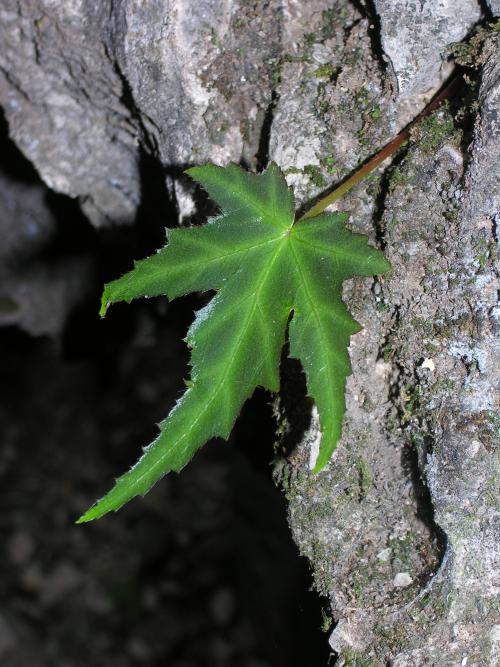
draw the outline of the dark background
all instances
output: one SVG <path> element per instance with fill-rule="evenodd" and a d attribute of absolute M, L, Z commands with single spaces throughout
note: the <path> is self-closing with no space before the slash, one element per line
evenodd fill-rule
<path fill-rule="evenodd" d="M 311 581 L 306 561 L 298 555 L 287 524 L 285 502 L 272 480 L 274 425 L 269 396 L 260 390 L 245 407 L 229 443 L 210 442 L 180 475 L 170 474 L 143 500 L 136 500 L 116 514 L 89 525 L 76 526 L 73 521 L 122 474 L 156 433 L 155 424 L 165 416 L 183 389 L 183 378 L 188 376 L 188 351 L 182 341 L 194 312 L 208 297 L 196 295 L 169 304 L 162 298 L 113 307 L 103 322 L 97 316 L 102 284 L 130 269 L 132 260 L 148 255 L 164 243 L 164 226 L 172 226 L 176 216 L 164 186 L 164 176 L 152 160 L 144 155 L 142 203 L 135 226 L 94 230 L 82 215 L 76 202 L 46 190 L 45 203 L 56 218 L 56 230 L 32 260 L 47 265 L 68 258 L 89 261 L 88 282 L 59 335 L 34 337 L 13 326 L 0 329 L 1 373 L 0 520 L 0 662 L 11 667 L 75 667 L 144 665 L 274 667 L 327 665 L 329 654 L 327 636 L 321 629 L 323 600 L 310 591 Z M 6 124 L 0 124 L 0 172 L 24 184 L 39 183 L 37 173 L 8 140 Z"/>

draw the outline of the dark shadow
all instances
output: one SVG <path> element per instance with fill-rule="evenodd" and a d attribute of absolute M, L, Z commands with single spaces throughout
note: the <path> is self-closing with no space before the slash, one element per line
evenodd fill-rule
<path fill-rule="evenodd" d="M 415 443 L 408 441 L 402 452 L 402 462 L 403 468 L 409 475 L 413 486 L 417 512 L 417 516 L 428 529 L 435 544 L 435 549 L 439 556 L 439 564 L 445 553 L 447 541 L 446 534 L 435 521 L 435 512 L 429 488 L 426 482 L 422 476 L 422 460 L 426 460 L 428 456 L 432 454 L 433 444 L 433 439 L 426 435 L 422 440 L 418 450 Z"/>
<path fill-rule="evenodd" d="M 81 213 L 77 201 L 47 191 L 47 203 L 57 221 L 55 234 L 37 259 L 48 262 L 71 255 L 86 257 L 94 267 L 84 300 L 71 314 L 60 343 L 44 338 L 35 339 L 14 328 L 0 329 L 0 345 L 3 351 L 2 384 L 10 389 L 0 407 L 3 442 L 0 451 L 0 500 L 6 544 L 21 531 L 36 547 L 21 565 L 2 552 L 0 590 L 4 611 L 24 635 L 15 663 L 22 667 L 53 661 L 96 667 L 119 658 L 124 667 L 146 660 L 148 665 L 245 666 L 260 664 L 268 667 L 325 666 L 329 655 L 327 636 L 321 632 L 321 600 L 310 591 L 312 580 L 305 560 L 299 557 L 288 528 L 284 499 L 272 480 L 271 467 L 275 426 L 267 394 L 259 390 L 246 405 L 229 444 L 217 440 L 206 445 L 180 475 L 168 475 L 143 501 L 136 500 L 116 514 L 92 525 L 74 526 L 73 520 L 137 458 L 141 447 L 156 437 L 158 423 L 181 395 L 189 372 L 188 351 L 182 340 L 194 314 L 211 295 L 191 295 L 168 304 L 162 297 L 113 306 L 103 321 L 97 316 L 102 285 L 132 268 L 132 261 L 149 255 L 165 244 L 165 227 L 175 225 L 178 210 L 167 189 L 164 170 L 147 151 L 141 157 L 142 198 L 135 225 L 94 230 Z M 50 602 L 42 589 L 26 589 L 26 572 L 35 567 L 48 583 L 52 573 L 74 572 L 74 587 Z M 7 140 L 8 169 L 26 182 L 39 183 L 37 173 Z M 212 215 L 217 209 L 198 188 L 200 209 Z M 178 177 L 184 166 L 168 172 Z"/>
<path fill-rule="evenodd" d="M 388 62 L 383 49 L 381 39 L 381 26 L 380 19 L 373 0 L 350 0 L 352 4 L 360 13 L 364 17 L 368 19 L 372 28 L 369 28 L 368 34 L 370 39 L 372 53 L 376 57 L 381 71 L 387 75 L 390 74 L 392 79 L 395 78 L 391 70 L 391 66 Z"/>
<path fill-rule="evenodd" d="M 40 182 L 40 178 L 35 168 L 32 164 L 9 138 L 8 125 L 1 107 L 0 108 L 0 165 L 1 171 L 9 177 L 19 182 L 26 184 L 36 184 Z"/>
<path fill-rule="evenodd" d="M 287 343 L 282 355 L 281 368 L 280 410 L 286 421 L 286 428 L 278 444 L 279 450 L 277 454 L 279 458 L 287 459 L 292 456 L 298 444 L 303 441 L 305 434 L 310 429 L 312 411 L 314 403 L 307 393 L 306 377 L 299 361 L 288 356 L 289 352 Z"/>
<path fill-rule="evenodd" d="M 479 4 L 485 20 L 490 22 L 494 18 L 491 10 L 489 6 L 486 1 L 487 0 L 479 0 Z"/>
<path fill-rule="evenodd" d="M 279 98 L 278 93 L 274 89 L 271 94 L 271 100 L 265 112 L 260 135 L 258 150 L 256 156 L 256 166 L 257 172 L 263 171 L 267 166 L 269 162 L 269 156 L 271 132 L 272 124 L 274 116 L 274 111 Z"/>

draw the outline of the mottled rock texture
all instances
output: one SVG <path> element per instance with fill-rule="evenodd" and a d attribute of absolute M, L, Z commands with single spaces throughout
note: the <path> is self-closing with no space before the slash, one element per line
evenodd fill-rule
<path fill-rule="evenodd" d="M 476 87 L 416 129 L 413 141 L 389 168 L 381 169 L 344 199 L 340 206 L 351 213 L 350 224 L 385 250 L 394 270 L 384 279 L 350 281 L 344 297 L 364 329 L 351 340 L 353 375 L 349 381 L 344 436 L 330 466 L 317 477 L 310 472 L 319 423 L 305 395 L 300 370 L 285 367 L 284 395 L 279 407 L 285 441 L 291 450 L 275 470 L 289 500 L 290 522 L 298 547 L 311 561 L 317 587 L 330 601 L 334 628 L 329 642 L 341 665 L 475 665 L 495 665 L 498 628 L 494 623 L 495 519 L 495 439 L 498 435 L 498 359 L 495 355 L 497 268 L 494 251 L 498 222 L 499 68 L 498 33 L 488 27 L 471 76 Z M 0 99 L 14 140 L 51 188 L 77 198 L 93 225 L 132 222 L 141 197 L 140 164 L 144 152 L 150 153 L 163 171 L 181 220 L 196 212 L 196 195 L 180 173 L 187 164 L 235 160 L 255 169 L 271 157 L 284 169 L 301 205 L 344 176 L 390 139 L 440 85 L 451 69 L 449 45 L 464 38 L 483 17 L 477 0 L 407 2 L 403 0 L 337 1 L 126 0 L 98 2 L 41 0 L 4 0 L 0 9 Z M 22 246 L 26 225 L 11 222 Z"/>
<path fill-rule="evenodd" d="M 492 15 L 496 17 L 500 15 L 500 0 L 486 0 L 486 3 L 490 10 L 492 14 Z"/>
<path fill-rule="evenodd" d="M 482 55 L 484 66 L 473 133 L 463 121 L 464 106 L 436 114 L 414 133 L 415 143 L 382 178 L 360 187 L 339 206 L 352 211 L 351 225 L 373 235 L 393 264 L 393 274 L 379 281 L 354 281 L 345 289 L 345 298 L 365 329 L 352 339 L 351 354 L 354 371 L 348 387 L 348 410 L 342 442 L 329 468 L 316 479 L 308 472 L 319 432 L 316 416 L 304 417 L 293 368 L 281 407 L 285 420 L 285 440 L 297 441 L 297 431 L 305 434 L 290 463 L 277 472 L 286 489 L 295 539 L 312 562 L 318 588 L 330 598 L 336 626 L 329 641 L 343 665 L 495 665 L 495 577 L 498 567 L 494 476 L 499 472 L 494 445 L 498 437 L 498 354 L 495 312 L 498 284 L 495 249 L 499 205 L 498 38 L 494 32 Z M 383 62 L 376 60 L 369 35 L 371 23 L 352 9 L 318 46 L 310 46 L 311 54 L 326 52 L 337 70 L 328 80 L 310 81 L 314 62 L 293 61 L 285 66 L 272 132 L 271 152 L 290 172 L 304 198 L 321 190 L 329 166 L 349 170 L 387 138 L 388 124 L 376 122 L 381 116 L 400 123 L 399 96 L 389 94 Z M 438 87 L 440 79 L 435 52 L 430 61 L 426 86 Z M 312 116 L 302 133 L 298 130 L 302 113 Z M 402 93 L 418 97 L 423 89 Z"/>
<path fill-rule="evenodd" d="M 137 132 L 133 124 L 131 111 L 123 103 L 124 87 L 115 63 L 111 59 L 108 46 L 110 2 L 95 3 L 76 0 L 61 2 L 50 0 L 31 1 L 7 0 L 0 6 L 0 100 L 9 123 L 11 136 L 36 167 L 47 185 L 57 191 L 80 199 L 84 210 L 95 225 L 101 225 L 110 220 L 125 222 L 132 220 L 139 200 L 139 193 Z"/>
<path fill-rule="evenodd" d="M 410 97 L 414 99 L 417 94 L 435 90 L 436 84 L 440 83 L 450 70 L 447 66 L 447 46 L 452 42 L 461 41 L 481 16 L 481 3 L 477 0 L 450 0 L 424 1 L 406 0 L 374 0 L 374 5 L 380 20 L 381 32 L 381 45 L 397 80 L 398 98 L 401 102 Z"/>
<path fill-rule="evenodd" d="M 141 150 L 153 150 L 163 166 L 176 175 L 187 165 L 210 160 L 222 163 L 245 160 L 254 166 L 260 128 L 271 97 L 271 82 L 279 53 L 280 3 L 263 1 L 254 3 L 214 0 L 152 0 L 146 3 L 135 0 L 88 2 L 81 0 L 6 0 L 0 8 L 0 101 L 9 122 L 11 136 L 37 168 L 45 182 L 56 191 L 78 198 L 90 220 L 96 225 L 131 222 L 140 200 L 139 160 Z M 193 208 L 178 179 L 174 180 L 182 213 L 189 214 Z"/>

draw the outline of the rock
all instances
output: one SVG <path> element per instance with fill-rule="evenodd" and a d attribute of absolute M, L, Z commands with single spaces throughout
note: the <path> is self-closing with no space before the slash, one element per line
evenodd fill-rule
<path fill-rule="evenodd" d="M 285 10 L 283 33 L 284 55 L 270 138 L 270 155 L 285 171 L 288 183 L 293 186 L 299 204 L 315 196 L 333 181 L 338 180 L 368 155 L 370 138 L 379 143 L 384 140 L 384 129 L 370 121 L 370 114 L 382 98 L 382 74 L 380 66 L 371 49 L 368 20 L 350 4 L 346 5 L 343 12 L 329 11 L 322 0 L 305 3 L 290 3 Z"/>
<path fill-rule="evenodd" d="M 68 314 L 85 296 L 91 273 L 91 264 L 84 258 L 67 259 L 48 263 L 36 262 L 8 273 L 0 272 L 0 326 L 9 326 L 16 325 L 34 336 L 46 335 L 57 336 L 63 330 Z"/>
<path fill-rule="evenodd" d="M 481 9 L 480 2 L 476 0 L 441 0 L 437 2 L 416 2 L 412 0 L 374 0 L 374 5 L 380 20 L 380 36 L 382 47 L 396 78 L 399 97 L 401 101 L 417 95 L 435 91 L 450 72 L 447 47 L 451 43 L 461 41 L 481 18 Z"/>
<path fill-rule="evenodd" d="M 417 143 L 381 189 L 364 183 L 342 202 L 351 213 L 350 225 L 373 235 L 375 225 L 395 270 L 392 278 L 347 284 L 343 295 L 364 329 L 352 339 L 350 351 L 354 372 L 348 383 L 347 413 L 343 438 L 329 467 L 317 477 L 309 473 L 310 448 L 317 440 L 319 422 L 296 397 L 280 404 L 293 431 L 305 433 L 285 474 L 291 526 L 301 552 L 311 559 L 317 589 L 330 598 L 333 616 L 338 621 L 329 643 L 340 659 L 372 660 L 372 665 L 421 665 L 429 654 L 437 667 L 457 663 L 472 645 L 485 664 L 490 664 L 493 590 L 490 573 L 496 571 L 497 552 L 493 545 L 493 510 L 478 489 L 494 494 L 486 469 L 494 469 L 492 443 L 494 424 L 492 405 L 495 394 L 494 326 L 497 280 L 490 252 L 498 203 L 498 86 L 495 72 L 500 60 L 490 39 L 490 56 L 484 72 L 475 139 L 467 155 L 445 111 L 437 116 L 435 132 L 423 129 L 421 144 Z M 414 103 L 426 89 L 416 74 L 393 103 L 385 85 L 382 65 L 373 57 L 368 22 L 348 11 L 329 19 L 326 40 L 319 7 L 306 5 L 289 17 L 292 57 L 284 66 L 271 136 L 271 155 L 283 164 L 302 202 L 319 192 L 336 176 L 327 174 L 328 156 L 340 169 L 337 179 L 366 159 L 365 145 L 383 144 L 389 138 L 372 118 L 373 108 L 386 119 L 381 125 L 400 127 L 405 96 Z M 306 47 L 314 39 L 320 37 L 339 73 L 317 84 Z M 419 54 L 428 69 L 427 87 L 434 90 L 441 84 L 441 63 L 426 53 L 425 39 Z M 477 627 L 466 632 L 475 605 L 483 610 Z M 445 644 L 458 618 L 460 629 L 451 648 Z M 393 20 L 412 25 L 404 6 Z M 479 513 L 474 521 L 465 506 L 470 499 Z M 382 218 L 371 207 L 378 193 Z M 415 23 L 413 39 L 415 50 L 420 37 Z M 457 344 L 468 353 L 454 355 Z M 295 388 L 298 380 L 292 376 L 287 382 Z M 356 62 L 347 56 L 356 47 Z M 460 15 L 455 24 L 465 32 Z M 448 541 L 444 550 L 442 530 Z"/>
<path fill-rule="evenodd" d="M 226 3 L 219 0 L 193 0 L 144 3 L 133 0 L 127 0 L 114 15 L 113 47 L 122 73 L 126 80 L 149 141 L 162 164 L 175 175 L 174 187 L 182 218 L 193 213 L 192 185 L 178 178 L 182 169 L 192 164 L 210 161 L 220 164 L 245 159 L 249 165 L 254 165 L 264 114 L 271 101 L 272 81 L 279 53 L 280 35 L 280 5 L 277 1 L 248 3 L 240 1 Z"/>
<path fill-rule="evenodd" d="M 127 642 L 126 647 L 128 652 L 133 658 L 139 662 L 143 662 L 150 663 L 152 655 L 151 647 L 148 644 L 148 643 L 139 637 L 131 637 Z"/>
<path fill-rule="evenodd" d="M 41 592 L 41 604 L 47 607 L 51 607 L 63 601 L 66 596 L 74 591 L 81 585 L 82 579 L 82 574 L 71 562 L 65 561 L 61 561 L 53 570 L 44 576 Z"/>
<path fill-rule="evenodd" d="M 26 3 L 21 0 L 5 0 L 0 9 L 0 100 L 9 123 L 11 137 L 36 167 L 46 183 L 54 190 L 80 199 L 83 209 L 94 224 L 100 226 L 110 221 L 129 222 L 133 219 L 139 200 L 139 189 L 137 133 L 130 110 L 123 103 L 125 92 L 122 80 L 107 48 L 107 39 L 110 29 L 107 19 L 111 4 L 108 0 L 99 4 L 69 0 L 63 3 L 42 0 Z"/>
<path fill-rule="evenodd" d="M 486 0 L 486 4 L 487 4 L 494 17 L 500 16 L 500 0 Z"/>
<path fill-rule="evenodd" d="M 435 370 L 435 366 L 434 362 L 432 358 L 428 358 L 424 359 L 420 366 L 423 369 L 427 369 L 432 372 Z"/>
<path fill-rule="evenodd" d="M 0 171 L 0 236 L 2 240 L 0 247 L 0 326 L 17 325 L 31 334 L 56 336 L 62 331 L 69 313 L 84 297 L 90 283 L 91 263 L 89 259 L 82 258 L 49 260 L 41 259 L 40 255 L 49 244 L 56 229 L 56 220 L 46 201 L 48 192 L 42 185 L 23 183 Z"/>
<path fill-rule="evenodd" d="M 235 607 L 235 603 L 234 596 L 231 590 L 226 588 L 221 588 L 216 590 L 210 601 L 210 609 L 213 617 L 216 624 L 224 626 L 229 623 L 234 613 Z"/>
<path fill-rule="evenodd" d="M 377 559 L 382 562 L 389 562 L 392 554 L 392 550 L 389 548 L 383 550 L 377 554 Z"/>
<path fill-rule="evenodd" d="M 412 577 L 406 572 L 400 572 L 396 574 L 393 580 L 394 587 L 398 588 L 402 588 L 412 585 L 413 581 Z"/>
<path fill-rule="evenodd" d="M 184 166 L 209 160 L 221 163 L 244 160 L 254 166 L 264 114 L 271 101 L 272 82 L 279 53 L 280 2 L 224 3 L 219 0 L 192 0 L 144 3 L 133 0 L 121 2 L 84 3 L 74 0 L 62 4 L 38 0 L 27 5 L 19 0 L 6 0 L 0 9 L 0 103 L 4 106 L 12 138 L 35 165 L 46 183 L 55 190 L 79 198 L 84 211 L 95 226 L 132 221 L 140 199 L 139 160 L 139 141 L 157 156 L 162 165 L 178 177 Z M 182 213 L 189 214 L 193 206 L 182 182 L 175 180 Z"/>

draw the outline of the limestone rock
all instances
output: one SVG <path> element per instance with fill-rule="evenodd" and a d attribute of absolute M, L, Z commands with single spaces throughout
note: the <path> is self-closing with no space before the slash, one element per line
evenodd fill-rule
<path fill-rule="evenodd" d="M 463 146 L 471 142 L 455 129 L 449 112 L 440 112 L 431 125 L 425 126 L 404 160 L 380 182 L 360 185 L 341 205 L 351 212 L 350 224 L 383 243 L 394 268 L 393 275 L 375 282 L 356 280 L 346 287 L 344 295 L 364 330 L 353 338 L 350 351 L 354 372 L 348 383 L 347 415 L 342 441 L 329 467 L 317 478 L 310 474 L 310 457 L 318 438 L 318 418 L 296 397 L 298 379 L 291 368 L 281 404 L 293 442 L 302 430 L 302 442 L 284 469 L 276 472 L 286 487 L 292 529 L 300 549 L 312 562 L 317 588 L 331 599 L 332 615 L 338 622 L 329 640 L 342 665 L 358 661 L 376 665 L 424 665 L 429 658 L 436 667 L 460 664 L 467 655 L 470 665 L 494 664 L 493 573 L 498 570 L 490 471 L 496 468 L 494 455 L 496 382 L 493 369 L 499 366 L 494 339 L 498 281 L 494 260 L 495 222 L 498 211 L 498 51 L 492 36 L 481 86 L 480 109 L 470 153 L 464 154 Z M 302 201 L 323 190 L 330 179 L 327 168 L 334 164 L 340 178 L 387 140 L 388 123 L 398 128 L 403 120 L 399 110 L 405 99 L 420 100 L 417 79 L 392 100 L 382 64 L 374 56 L 370 39 L 370 23 L 352 8 L 341 15 L 327 16 L 311 6 L 286 16 L 292 57 L 285 63 L 271 136 L 271 155 L 283 164 Z M 429 89 L 438 89 L 441 79 L 439 62 L 425 51 L 425 40 L 419 55 L 427 64 Z M 418 52 L 419 26 L 414 23 L 412 38 Z M 462 17 L 446 30 L 463 31 Z M 399 21 L 412 25 L 402 6 Z M 378 211 L 373 208 L 378 191 Z"/>
<path fill-rule="evenodd" d="M 449 73 L 447 46 L 451 43 L 461 41 L 481 18 L 481 9 L 480 2 L 476 0 L 440 0 L 436 2 L 416 2 L 412 0 L 374 0 L 374 5 L 380 20 L 381 32 L 380 36 L 382 47 L 396 78 L 399 97 L 401 101 L 419 94 L 433 92 Z"/>
<path fill-rule="evenodd" d="M 496 17 L 500 15 L 500 0 L 486 0 L 486 4 L 487 4 L 494 17 Z"/>
<path fill-rule="evenodd" d="M 0 101 L 9 123 L 11 137 L 36 167 L 46 183 L 57 192 L 80 198 L 84 211 L 97 227 L 109 221 L 129 222 L 133 219 L 139 198 L 137 134 L 129 111 L 123 103 L 124 90 L 122 81 L 106 47 L 106 18 L 109 14 L 110 2 L 90 3 L 73 0 L 67 2 L 7 0 L 0 6 Z"/>
<path fill-rule="evenodd" d="M 245 160 L 254 166 L 262 122 L 271 98 L 271 79 L 275 72 L 279 45 L 280 3 L 261 0 L 255 3 L 194 0 L 143 3 L 136 0 L 93 3 L 71 0 L 67 2 L 6 0 L 0 9 L 0 101 L 8 118 L 12 138 L 37 168 L 45 182 L 55 190 L 80 199 L 84 212 L 96 227 L 111 222 L 131 222 L 140 200 L 139 143 L 157 156 L 163 166 L 177 177 L 184 166 L 209 160 L 220 162 Z M 183 184 L 176 180 L 182 210 L 187 213 L 192 206 L 183 196 Z"/>

